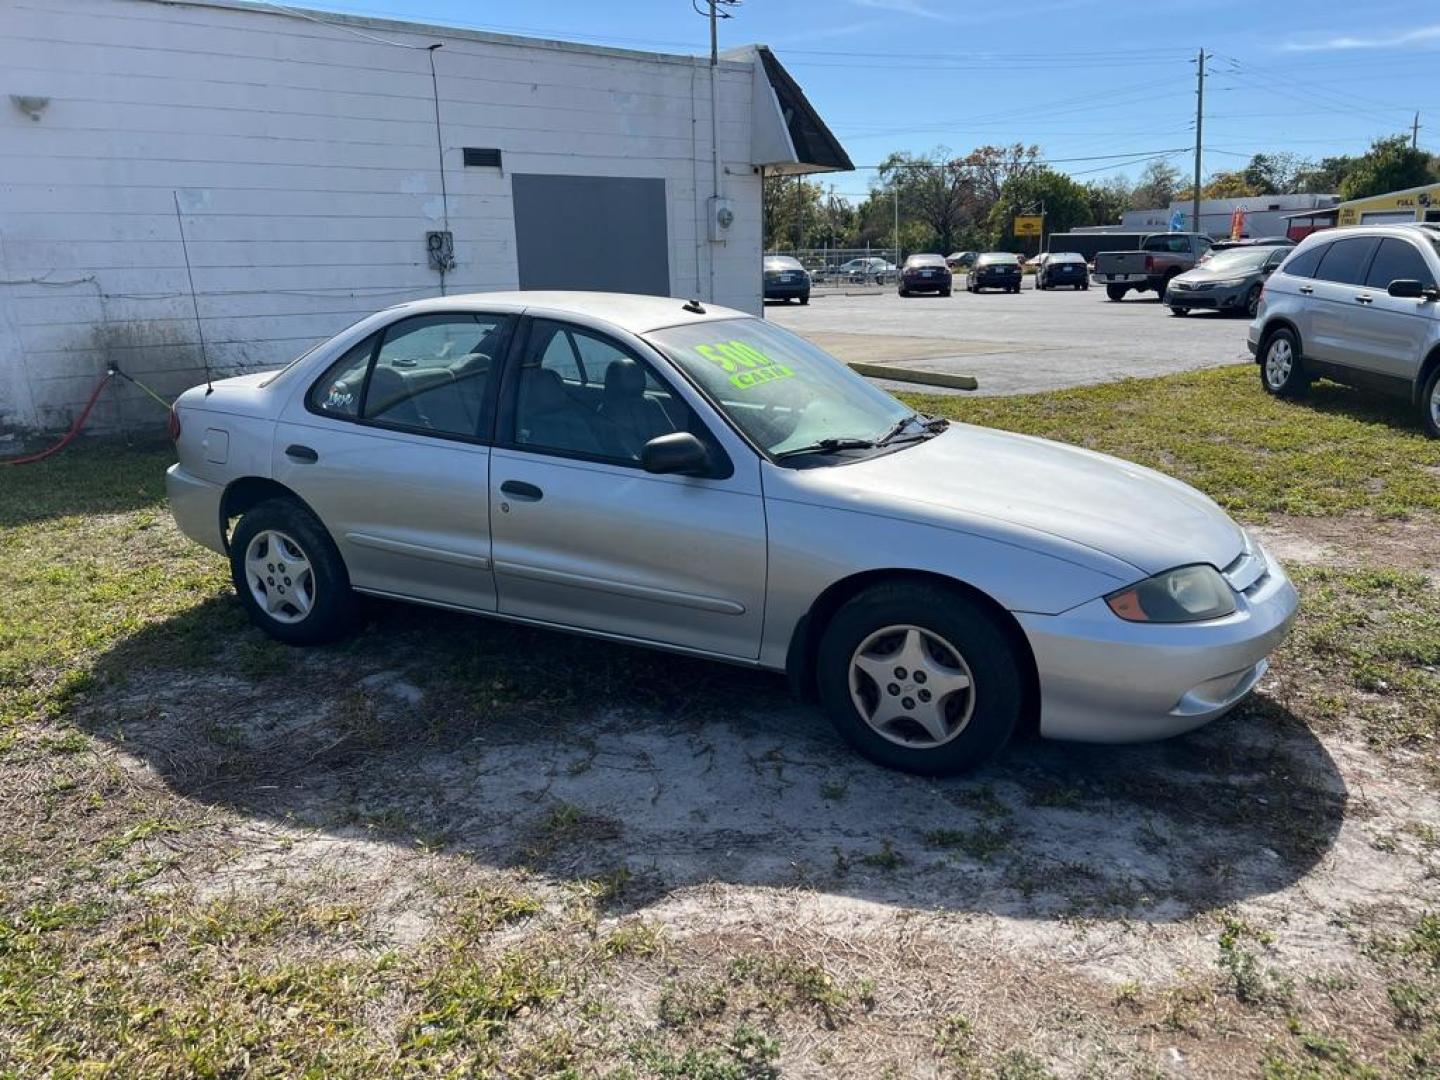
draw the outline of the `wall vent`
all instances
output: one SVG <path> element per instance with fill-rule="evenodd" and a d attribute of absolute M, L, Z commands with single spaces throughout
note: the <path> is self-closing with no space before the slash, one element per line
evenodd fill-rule
<path fill-rule="evenodd" d="M 464 147 L 463 152 L 463 162 L 466 167 L 483 167 L 500 168 L 502 163 L 501 158 L 501 150 L 497 148 L 478 148 Z"/>

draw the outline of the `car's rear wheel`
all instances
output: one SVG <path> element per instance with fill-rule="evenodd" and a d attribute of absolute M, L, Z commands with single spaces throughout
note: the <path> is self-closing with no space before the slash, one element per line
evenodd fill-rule
<path fill-rule="evenodd" d="M 269 635 L 290 644 L 314 644 L 335 639 L 345 633 L 352 624 L 355 603 L 344 562 L 324 526 L 302 505 L 287 498 L 263 501 L 243 515 L 230 540 L 230 553 L 233 582 L 241 601 L 252 621 Z"/>
<path fill-rule="evenodd" d="M 810 297 L 809 293 L 804 293 L 799 298 L 799 302 L 802 306 L 804 305 L 808 305 L 810 301 Z"/>
<path fill-rule="evenodd" d="M 1010 638 L 995 618 L 979 603 L 960 592 L 917 582 L 897 582 L 872 586 L 845 604 L 827 626 L 820 644 L 817 667 L 821 700 L 840 734 L 865 756 L 887 767 L 931 775 L 949 775 L 978 767 L 1004 746 L 1018 725 L 1023 705 L 1023 672 Z"/>
<path fill-rule="evenodd" d="M 1436 365 L 1428 377 L 1422 393 L 1422 418 L 1426 432 L 1431 438 L 1440 438 L 1440 365 Z"/>
<path fill-rule="evenodd" d="M 1261 353 L 1260 374 L 1262 385 L 1268 393 L 1283 397 L 1298 397 L 1308 391 L 1309 383 L 1304 368 L 1297 337 L 1291 329 L 1280 327 L 1266 337 Z"/>
<path fill-rule="evenodd" d="M 1116 302 L 1122 301 L 1128 290 L 1126 286 L 1113 284 L 1106 287 L 1107 296 L 1109 300 Z"/>
<path fill-rule="evenodd" d="M 946 287 L 939 292 L 942 297 L 950 297 L 952 294 L 952 288 Z"/>

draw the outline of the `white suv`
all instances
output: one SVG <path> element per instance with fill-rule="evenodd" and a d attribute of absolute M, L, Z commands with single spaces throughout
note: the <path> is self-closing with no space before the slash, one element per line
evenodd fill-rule
<path fill-rule="evenodd" d="M 1269 393 L 1298 397 L 1318 377 L 1401 395 L 1420 407 L 1427 434 L 1440 439 L 1440 259 L 1440 224 L 1402 224 L 1353 227 L 1311 234 L 1267 281 L 1247 342 L 1259 365 L 1262 384 Z"/>

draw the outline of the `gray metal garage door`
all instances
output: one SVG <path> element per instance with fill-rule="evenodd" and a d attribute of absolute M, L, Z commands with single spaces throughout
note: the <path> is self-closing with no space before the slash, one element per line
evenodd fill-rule
<path fill-rule="evenodd" d="M 586 289 L 664 295 L 670 294 L 665 183 L 664 179 L 530 174 L 512 174 L 512 186 L 520 288 L 525 289 Z"/>

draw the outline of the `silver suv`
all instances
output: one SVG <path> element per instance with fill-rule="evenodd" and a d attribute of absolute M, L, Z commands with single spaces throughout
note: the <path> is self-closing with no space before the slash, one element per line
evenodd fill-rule
<path fill-rule="evenodd" d="M 1440 226 L 1427 223 L 1354 227 L 1314 234 L 1305 240 L 1268 280 L 1248 334 L 1248 345 L 1259 364 L 1262 385 L 1270 394 L 1299 397 L 1319 377 L 1399 395 L 1419 406 L 1428 435 L 1440 438 L 1440 253 Z"/>

